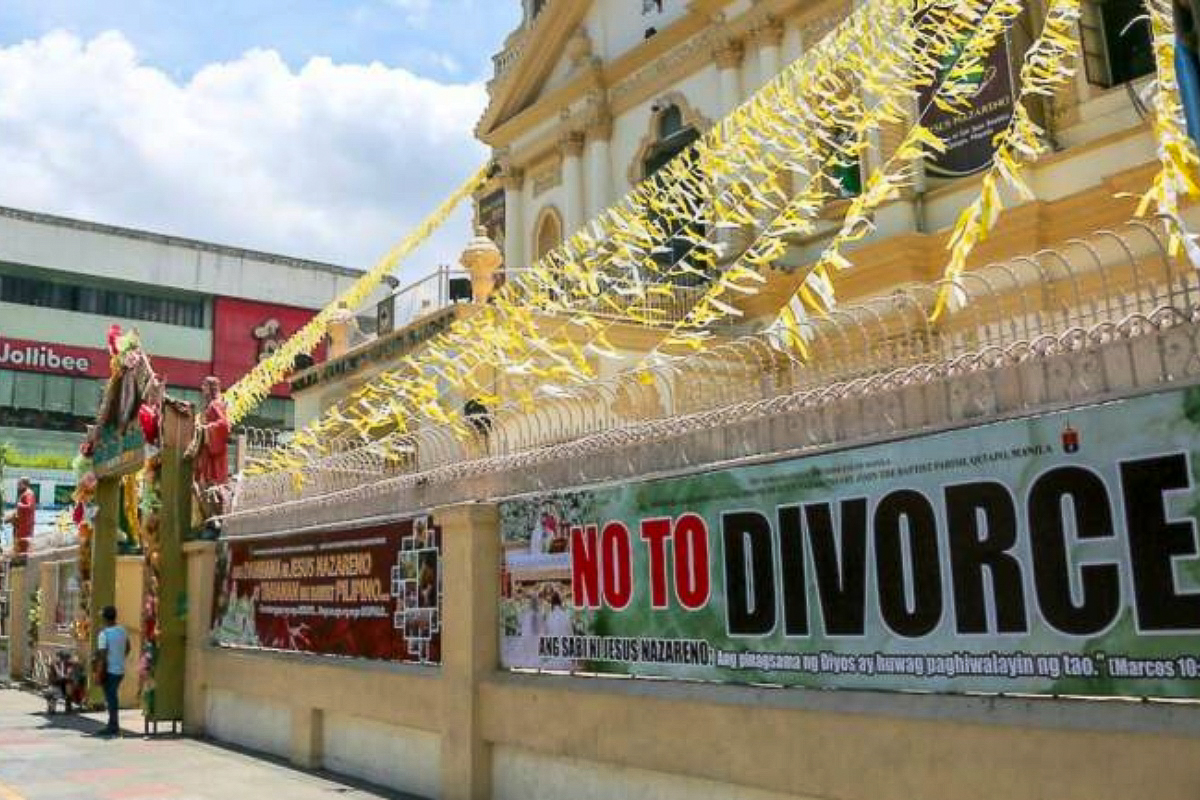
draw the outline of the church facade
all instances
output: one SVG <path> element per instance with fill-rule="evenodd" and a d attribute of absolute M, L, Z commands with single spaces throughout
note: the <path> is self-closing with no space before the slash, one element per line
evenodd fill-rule
<path fill-rule="evenodd" d="M 852 3 L 841 0 L 592 0 L 524 0 L 523 21 L 496 55 L 487 108 L 477 126 L 477 136 L 493 150 L 494 164 L 489 182 L 475 194 L 477 219 L 502 246 L 508 267 L 528 266 L 670 159 L 828 33 L 852 11 Z M 1061 94 L 1030 109 L 1044 129 L 1048 153 L 1026 172 L 1036 198 L 1007 212 L 991 238 L 976 250 L 972 266 L 1005 259 L 1119 224 L 1133 214 L 1134 201 L 1119 194 L 1144 191 L 1158 166 L 1148 119 L 1154 65 L 1146 25 L 1136 22 L 1138 3 L 1085 1 L 1081 30 L 1083 49 L 1074 81 Z M 962 208 L 978 194 L 980 171 L 987 162 L 990 127 L 1007 118 L 1013 102 L 1015 73 L 1046 8 L 1042 0 L 1032 1 L 993 60 L 994 85 L 976 112 L 943 134 L 972 140 L 945 164 L 923 166 L 916 185 L 875 214 L 876 233 L 850 256 L 854 266 L 838 287 L 841 300 L 876 295 L 901 284 L 939 279 L 945 264 L 945 237 Z M 742 303 L 750 318 L 770 316 L 783 304 L 840 223 L 846 200 L 830 202 L 816 235 L 792 241 L 761 295 Z M 898 145 L 903 127 L 876 133 L 856 173 L 842 177 L 845 194 L 854 194 L 871 168 L 882 163 Z"/>

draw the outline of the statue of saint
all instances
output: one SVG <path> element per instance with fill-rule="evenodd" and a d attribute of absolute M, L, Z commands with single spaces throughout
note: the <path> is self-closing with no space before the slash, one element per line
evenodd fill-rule
<path fill-rule="evenodd" d="M 228 450 L 231 426 L 222 393 L 220 379 L 211 376 L 204 379 L 201 385 L 203 404 L 197 422 L 195 438 L 187 455 L 194 457 L 193 478 L 200 507 L 206 520 L 223 512 L 224 501 L 220 489 L 229 481 Z"/>

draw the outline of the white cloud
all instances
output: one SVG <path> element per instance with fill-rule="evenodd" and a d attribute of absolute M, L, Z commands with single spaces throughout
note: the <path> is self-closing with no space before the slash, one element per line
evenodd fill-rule
<path fill-rule="evenodd" d="M 471 132 L 486 100 L 483 84 L 443 84 L 379 64 L 347 65 L 317 57 L 293 72 L 274 51 L 251 50 L 235 61 L 207 65 L 185 83 L 140 62 L 135 47 L 120 33 L 108 32 L 86 42 L 64 32 L 0 49 L 0 203 L 365 267 L 408 231 L 487 156 Z M 469 235 L 469 210 L 464 209 L 408 269 L 424 270 L 437 261 L 453 260 Z"/>

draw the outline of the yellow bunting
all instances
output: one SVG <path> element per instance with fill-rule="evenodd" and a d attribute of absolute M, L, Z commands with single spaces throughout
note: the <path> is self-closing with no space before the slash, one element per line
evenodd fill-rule
<path fill-rule="evenodd" d="M 1170 0 L 1143 0 L 1150 19 L 1153 49 L 1157 71 L 1157 86 L 1152 123 L 1157 143 L 1160 168 L 1149 189 L 1142 198 L 1137 210 L 1139 216 L 1146 214 L 1152 204 L 1159 214 L 1177 221 L 1181 227 L 1170 227 L 1170 254 L 1175 255 L 1188 232 L 1183 230 L 1179 213 L 1179 195 L 1200 199 L 1200 163 L 1195 142 L 1187 135 L 1175 64 L 1175 40 L 1174 19 Z"/>
<path fill-rule="evenodd" d="M 569 384 L 591 378 L 592 372 L 578 345 L 541 338 L 534 326 L 525 326 L 523 337 L 507 337 L 502 333 L 532 300 L 541 312 L 649 321 L 658 313 L 645 289 L 649 285 L 677 282 L 704 271 L 693 265 L 713 261 L 704 254 L 664 263 L 660 256 L 673 237 L 707 239 L 704 230 L 718 231 L 718 218 L 755 226 L 782 205 L 787 195 L 777 186 L 759 187 L 762 182 L 743 178 L 756 170 L 779 174 L 795 156 L 781 142 L 780 132 L 792 130 L 802 143 L 819 138 L 800 135 L 813 126 L 856 125 L 851 105 L 834 103 L 827 111 L 820 100 L 829 92 L 849 85 L 837 74 L 857 66 L 865 73 L 883 60 L 872 57 L 872 49 L 886 48 L 889 35 L 912 14 L 910 4 L 902 0 L 881 0 L 855 12 L 833 35 L 814 47 L 704 137 L 696 146 L 639 185 L 615 208 L 604 213 L 544 259 L 536 268 L 514 276 L 496 297 L 494 312 L 459 321 L 432 346 L 460 354 L 435 377 L 423 357 L 406 369 L 403 386 L 444 377 L 453 389 L 471 389 L 478 385 L 470 375 L 477 366 L 519 364 L 530 350 L 550 359 L 550 377 Z M 415 415 L 434 419 L 442 414 L 428 394 L 403 387 L 391 396 Z M 314 442 L 332 443 L 332 431 L 341 426 L 329 416 L 311 427 Z M 370 386 L 359 394 L 378 401 L 378 392 Z M 485 349 L 490 357 L 477 360 L 466 356 Z M 868 30 L 874 38 L 865 46 L 863 36 Z M 807 206 L 819 207 L 821 194 Z"/>
<path fill-rule="evenodd" d="M 709 280 L 680 322 L 667 327 L 648 358 L 624 373 L 647 385 L 656 379 L 647 364 L 670 364 L 666 348 L 701 354 L 715 341 L 711 326 L 740 312 L 734 298 L 754 294 L 764 280 L 762 270 L 777 265 L 789 238 L 815 233 L 817 216 L 833 197 L 831 173 L 859 158 L 873 132 L 906 119 L 905 102 L 940 74 L 948 55 L 957 54 L 932 96 L 932 105 L 959 113 L 971 105 L 986 51 L 1022 9 L 1019 0 L 936 0 L 916 9 L 906 0 L 877 0 L 858 9 L 835 30 L 678 157 L 528 270 L 513 273 L 490 305 L 459 321 L 397 369 L 386 372 L 297 436 L 290 451 L 279 451 L 255 468 L 294 470 L 299 452 L 305 461 L 329 452 L 336 443 L 378 443 L 377 430 L 414 431 L 423 419 L 466 435 L 460 411 L 446 409 L 447 397 L 476 398 L 494 408 L 503 393 L 516 407 L 529 408 L 535 393 L 561 397 L 566 387 L 594 380 L 596 370 L 588 356 L 611 361 L 622 357 L 608 334 L 616 324 L 663 325 L 664 303 L 681 298 L 681 289 Z M 894 199 L 913 179 L 913 163 L 945 145 L 917 119 L 888 163 L 870 174 L 860 195 L 850 201 L 835 237 L 768 331 L 777 345 L 806 358 L 812 337 L 807 315 L 828 310 L 836 301 L 832 276 L 850 265 L 841 248 L 873 232 L 872 210 Z M 961 216 L 951 238 L 951 266 L 965 264 L 966 254 L 987 236 L 1002 209 L 1000 186 L 1028 193 L 1020 178 L 1021 162 L 1040 153 L 1040 133 L 1019 101 L 974 205 Z M 1019 100 L 1051 92 L 1067 75 L 1079 0 L 1052 0 L 1041 35 L 1025 56 Z M 1173 142 L 1167 151 L 1186 167 L 1188 151 Z M 751 233 L 743 245 L 736 234 Z M 496 382 L 509 381 L 502 394 Z"/>
<path fill-rule="evenodd" d="M 950 255 L 944 274 L 945 281 L 939 290 L 930 318 L 935 324 L 955 301 L 963 296 L 959 278 L 973 249 L 986 238 L 1003 208 L 997 181 L 1002 180 L 1023 199 L 1030 200 L 1034 196 L 1020 175 L 1025 161 L 1037 158 L 1044 150 L 1042 129 L 1029 118 L 1026 103 L 1035 95 L 1051 96 L 1076 73 L 1073 60 L 1079 47 L 1078 36 L 1079 0 L 1051 0 L 1040 36 L 1026 52 L 1019 78 L 1020 89 L 1009 124 L 995 139 L 992 163 L 982 179 L 980 193 L 960 214 L 947 243 Z"/>
<path fill-rule="evenodd" d="M 1017 0 L 996 1 L 988 4 L 966 35 L 941 41 L 950 50 L 938 51 L 917 41 L 909 43 L 913 63 L 934 71 L 947 55 L 952 56 L 952 63 L 934 90 L 926 107 L 921 109 L 901 143 L 883 166 L 872 170 L 861 193 L 850 202 L 841 225 L 790 302 L 784 307 L 767 331 L 780 343 L 792 345 L 805 358 L 807 351 L 799 334 L 805 307 L 821 312 L 832 308 L 836 301 L 830 274 L 848 268 L 850 263 L 841 252 L 845 245 L 862 239 L 875 229 L 870 212 L 899 196 L 901 187 L 910 185 L 914 181 L 916 160 L 946 149 L 944 142 L 922 124 L 926 114 L 934 107 L 954 110 L 969 107 L 978 83 L 977 77 L 989 53 L 1023 9 Z M 930 80 L 927 74 L 913 74 L 912 81 L 922 86 Z M 960 26 L 947 24 L 947 19 L 939 18 L 935 22 L 954 31 Z M 919 47 L 924 56 L 916 58 Z"/>
<path fill-rule="evenodd" d="M 481 168 L 457 189 L 411 233 L 384 256 L 376 265 L 366 272 L 332 304 L 323 310 L 281 345 L 275 353 L 257 364 L 249 373 L 228 389 L 225 395 L 231 423 L 236 425 L 269 395 L 272 387 L 284 380 L 292 370 L 298 356 L 310 354 L 316 349 L 339 308 L 358 309 L 379 285 L 383 277 L 392 273 L 402 259 L 422 244 L 486 178 L 486 168 Z"/>

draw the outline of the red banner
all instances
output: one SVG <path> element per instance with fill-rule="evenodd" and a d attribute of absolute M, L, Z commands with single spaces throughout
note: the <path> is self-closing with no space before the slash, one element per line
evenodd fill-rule
<path fill-rule="evenodd" d="M 109 377 L 110 356 L 105 349 L 80 347 L 44 342 L 0 337 L 0 369 L 6 369 L 72 376 L 105 379 Z M 209 374 L 209 363 L 172 358 L 152 356 L 156 372 L 167 379 L 168 385 L 198 388 L 203 378 Z"/>
<path fill-rule="evenodd" d="M 427 516 L 377 527 L 316 534 L 294 535 L 242 542 L 235 540 L 223 543 L 217 577 L 213 638 L 217 645 L 315 653 L 367 659 L 440 664 L 441 593 L 441 532 Z"/>

